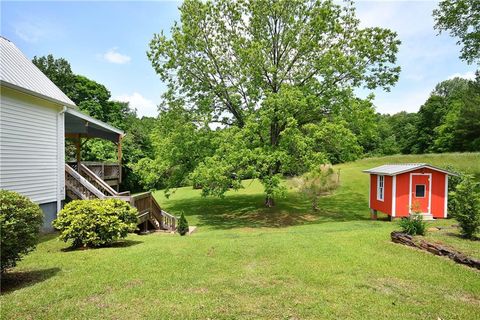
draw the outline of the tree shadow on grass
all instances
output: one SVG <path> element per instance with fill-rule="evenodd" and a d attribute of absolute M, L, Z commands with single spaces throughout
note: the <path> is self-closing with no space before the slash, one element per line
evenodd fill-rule
<path fill-rule="evenodd" d="M 108 245 L 97 247 L 73 247 L 71 246 L 66 248 L 62 248 L 61 251 L 64 252 L 80 251 L 85 250 L 97 250 L 101 249 L 118 248 L 125 248 L 137 245 L 143 243 L 142 241 L 130 240 L 118 240 Z"/>
<path fill-rule="evenodd" d="M 223 198 L 207 198 L 195 197 L 179 200 L 170 200 L 167 210 L 178 216 L 183 211 L 187 216 L 196 216 L 198 220 L 197 226 L 206 226 L 217 229 L 272 227 L 278 228 L 304 224 L 312 224 L 335 221 L 369 220 L 368 207 L 368 201 L 363 194 L 354 193 L 344 194 L 335 194 L 322 197 L 319 202 L 319 210 L 314 212 L 310 201 L 298 193 L 290 192 L 286 198 L 277 198 L 275 207 L 267 209 L 264 205 L 264 196 L 260 194 L 248 195 L 230 195 Z"/>
<path fill-rule="evenodd" d="M 38 270 L 26 271 L 11 272 L 7 272 L 1 276 L 1 294 L 4 295 L 19 289 L 34 285 L 38 283 L 46 280 L 56 275 L 61 269 L 56 267 L 54 268 L 42 269 Z"/>

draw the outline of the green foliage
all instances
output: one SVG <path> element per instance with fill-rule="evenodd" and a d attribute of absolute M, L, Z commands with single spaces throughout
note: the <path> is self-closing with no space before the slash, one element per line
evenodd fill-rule
<path fill-rule="evenodd" d="M 480 151 L 480 145 L 480 108 L 477 107 L 480 103 L 480 79 L 474 81 L 458 78 L 444 81 L 437 85 L 429 98 L 419 110 L 416 125 L 416 141 L 411 150 L 416 153 L 434 152 L 469 151 Z"/>
<path fill-rule="evenodd" d="M 348 124 L 344 121 L 331 122 L 324 119 L 319 124 L 309 124 L 304 126 L 304 130 L 307 136 L 313 140 L 314 150 L 327 155 L 328 161 L 333 164 L 357 160 L 363 153 L 363 148 L 360 146 L 356 137 L 347 127 Z"/>
<path fill-rule="evenodd" d="M 0 233 L 1 241 L 0 245 L 1 251 L 1 273 L 7 269 L 15 266 L 17 261 L 21 260 L 23 256 L 34 250 L 38 240 L 38 236 L 43 217 L 43 213 L 39 206 L 26 197 L 15 192 L 4 190 L 0 190 Z"/>
<path fill-rule="evenodd" d="M 318 168 L 307 173 L 298 178 L 294 178 L 293 183 L 299 190 L 302 193 L 308 197 L 312 202 L 312 207 L 314 211 L 318 211 L 318 201 L 319 197 L 327 194 L 338 188 L 339 184 L 339 178 L 338 174 L 334 171 L 332 166 L 328 165 L 323 165 Z"/>
<path fill-rule="evenodd" d="M 453 212 L 449 212 L 459 223 L 462 235 L 468 238 L 473 238 L 480 229 L 480 184 L 472 178 L 474 177 L 470 175 L 463 175 L 461 182 L 457 184 L 455 191 L 449 194 L 450 198 L 449 201 L 453 203 Z"/>
<path fill-rule="evenodd" d="M 183 212 L 182 212 L 179 220 L 177 229 L 178 233 L 182 236 L 186 235 L 189 231 L 189 226 L 187 221 L 185 217 Z"/>
<path fill-rule="evenodd" d="M 208 126 L 195 123 L 195 119 L 184 109 L 180 107 L 173 107 L 169 109 L 161 110 L 158 120 L 152 124 L 150 139 L 153 150 L 150 157 L 139 160 L 136 164 L 132 164 L 133 171 L 139 178 L 142 184 L 148 188 L 164 188 L 169 189 L 175 187 L 184 186 L 189 184 L 189 174 L 197 167 L 200 162 L 213 153 L 215 141 L 214 142 L 215 133 Z"/>
<path fill-rule="evenodd" d="M 425 235 L 427 224 L 423 218 L 422 214 L 420 213 L 414 213 L 409 216 L 410 217 L 405 217 L 400 220 L 399 224 L 402 229 L 402 232 L 406 233 L 413 236 L 416 235 Z"/>
<path fill-rule="evenodd" d="M 70 93 L 73 89 L 75 81 L 75 76 L 72 71 L 69 62 L 63 58 L 55 59 L 52 54 L 40 57 L 34 56 L 32 62 L 57 86 L 66 94 Z"/>
<path fill-rule="evenodd" d="M 273 194 L 281 192 L 278 175 L 303 173 L 326 158 L 325 149 L 332 149 L 334 161 L 354 160 L 362 150 L 354 136 L 344 123 L 334 121 L 322 123 L 345 134 L 340 141 L 340 151 L 333 140 L 326 146 L 315 146 L 314 139 L 322 142 L 341 137 L 318 126 L 321 120 L 338 113 L 341 107 L 355 100 L 352 93 L 355 88 L 363 86 L 372 89 L 378 87 L 387 89 L 397 81 L 400 68 L 395 65 L 399 42 L 394 31 L 378 28 L 361 28 L 352 2 L 341 6 L 329 1 L 266 0 L 262 1 L 210 1 L 188 0 L 180 6 L 181 22 L 173 26 L 170 39 L 162 33 L 154 35 L 148 56 L 160 78 L 168 84 L 169 90 L 164 96 L 169 105 L 187 106 L 194 117 L 213 123 L 220 123 L 226 127 L 215 153 L 206 157 L 191 175 L 204 190 L 204 194 L 223 194 L 239 178 L 248 173 L 264 183 L 267 206 L 273 203 Z M 368 134 L 360 124 L 354 131 L 365 133 L 362 142 L 368 141 Z M 220 168 L 215 179 L 207 175 L 212 168 Z"/>
<path fill-rule="evenodd" d="M 478 0 L 444 0 L 439 3 L 438 9 L 435 9 L 433 13 L 436 23 L 435 28 L 441 32 L 444 31 L 449 31 L 451 36 L 459 38 L 457 44 L 462 45 L 460 58 L 470 63 L 480 63 L 480 4 Z"/>
<path fill-rule="evenodd" d="M 96 247 L 108 245 L 118 239 L 126 237 L 128 233 L 136 230 L 137 226 L 137 210 L 124 201 L 117 199 L 102 200 L 96 199 L 94 200 L 76 200 L 69 203 L 58 213 L 58 217 L 53 221 L 53 226 L 60 231 L 60 239 L 66 242 L 72 239 L 72 247 L 78 247 L 82 246 L 89 247 Z"/>

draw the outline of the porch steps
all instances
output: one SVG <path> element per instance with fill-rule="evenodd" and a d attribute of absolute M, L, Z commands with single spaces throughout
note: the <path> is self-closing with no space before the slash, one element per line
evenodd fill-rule
<path fill-rule="evenodd" d="M 163 210 L 153 196 L 151 192 L 147 192 L 131 196 L 129 191 L 120 193 L 115 190 L 93 172 L 83 165 L 78 168 L 79 173 L 67 164 L 65 164 L 65 184 L 67 196 L 72 199 L 104 199 L 113 198 L 120 199 L 127 202 L 138 210 L 137 223 L 142 226 L 139 228 L 146 232 L 150 229 L 174 232 L 177 227 L 177 217 Z"/>
<path fill-rule="evenodd" d="M 434 220 L 433 216 L 430 214 L 422 214 L 422 216 L 423 220 L 427 221 L 431 221 Z"/>

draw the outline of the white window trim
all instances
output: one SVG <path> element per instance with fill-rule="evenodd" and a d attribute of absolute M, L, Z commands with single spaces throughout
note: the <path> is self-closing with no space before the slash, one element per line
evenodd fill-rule
<path fill-rule="evenodd" d="M 385 176 L 383 175 L 377 175 L 377 200 L 380 201 L 384 201 L 385 185 Z M 380 187 L 380 181 L 382 181 L 382 186 Z M 380 188 L 382 191 L 383 192 L 380 192 Z"/>

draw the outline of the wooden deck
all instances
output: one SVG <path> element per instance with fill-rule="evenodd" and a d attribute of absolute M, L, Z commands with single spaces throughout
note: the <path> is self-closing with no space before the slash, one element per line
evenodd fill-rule
<path fill-rule="evenodd" d="M 147 192 L 130 196 L 130 192 L 119 192 L 114 189 L 105 181 L 98 176 L 88 165 L 82 163 L 78 166 L 77 164 L 75 169 L 68 164 L 65 164 L 65 183 L 67 196 L 71 199 L 80 199 L 84 200 L 91 199 L 103 199 L 114 198 L 123 200 L 129 203 L 138 210 L 138 224 L 142 227 L 144 231 L 150 229 L 174 231 L 177 227 L 177 218 L 163 210 L 153 196 L 151 192 Z"/>

